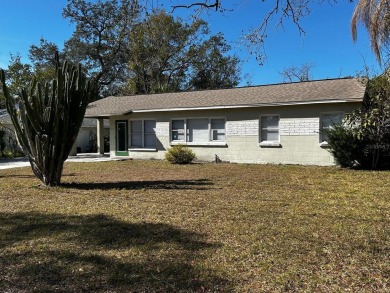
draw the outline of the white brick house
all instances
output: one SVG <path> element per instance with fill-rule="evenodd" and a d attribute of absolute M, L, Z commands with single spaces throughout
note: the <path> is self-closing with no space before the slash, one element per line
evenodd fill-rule
<path fill-rule="evenodd" d="M 101 126 L 103 119 L 110 119 L 110 153 L 111 157 L 122 156 L 138 159 L 163 159 L 167 149 L 176 144 L 186 144 L 194 150 L 199 160 L 213 161 L 216 155 L 223 161 L 247 163 L 260 163 L 330 165 L 335 163 L 327 148 L 326 135 L 321 131 L 330 127 L 332 123 L 340 121 L 344 114 L 352 111 L 361 105 L 365 89 L 363 82 L 357 79 L 330 79 L 314 81 L 227 89 L 116 97 L 109 97 L 92 103 L 88 106 L 86 117 L 99 119 Z"/>

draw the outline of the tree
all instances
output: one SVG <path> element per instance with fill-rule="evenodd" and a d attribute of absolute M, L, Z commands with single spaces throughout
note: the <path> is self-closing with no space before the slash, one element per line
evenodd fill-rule
<path fill-rule="evenodd" d="M 32 66 L 28 64 L 24 64 L 21 62 L 21 58 L 19 54 L 15 55 L 10 55 L 10 63 L 6 72 L 7 72 L 8 79 L 7 82 L 9 94 L 12 96 L 17 96 L 19 93 L 21 88 L 28 86 L 31 80 L 33 75 L 33 71 Z M 5 108 L 5 99 L 4 92 L 0 89 L 0 109 Z"/>
<path fill-rule="evenodd" d="M 283 79 L 283 82 L 294 82 L 298 81 L 299 82 L 308 81 L 312 79 L 311 69 L 315 66 L 311 63 L 305 63 L 298 67 L 298 66 L 285 67 L 280 73 Z"/>
<path fill-rule="evenodd" d="M 8 76 L 7 82 L 7 86 L 11 96 L 15 96 L 19 95 L 21 88 L 27 88 L 35 75 L 36 80 L 43 84 L 47 81 L 49 81 L 55 78 L 55 70 L 56 62 L 53 57 L 58 50 L 58 46 L 43 39 L 41 39 L 39 45 L 31 45 L 29 51 L 30 62 L 33 64 L 23 63 L 19 54 L 10 56 L 10 62 L 5 74 Z M 5 107 L 5 98 L 1 88 L 0 91 L 0 109 Z M 60 59 L 64 58 L 63 54 L 60 54 Z"/>
<path fill-rule="evenodd" d="M 198 20 L 191 24 L 185 23 L 179 18 L 175 18 L 162 11 L 155 11 L 142 22 L 136 25 L 130 34 L 133 41 L 130 45 L 129 50 L 129 69 L 133 75 L 129 80 L 127 90 L 131 93 L 152 93 L 176 91 L 180 90 L 186 78 L 185 74 L 188 70 L 195 52 L 190 49 L 200 42 L 200 36 L 208 33 L 207 25 L 204 21 Z"/>
<path fill-rule="evenodd" d="M 127 91 L 135 94 L 146 93 L 169 92 L 189 89 L 205 89 L 237 86 L 239 80 L 239 59 L 235 56 L 226 56 L 230 48 L 221 34 L 213 36 L 206 40 L 202 40 L 208 32 L 207 24 L 202 19 L 189 24 L 185 22 L 180 18 L 176 18 L 160 10 L 155 10 L 153 14 L 149 15 L 144 22 L 137 24 L 131 32 L 131 39 L 129 69 L 132 75 L 128 83 Z"/>
<path fill-rule="evenodd" d="M 229 88 L 237 86 L 240 80 L 240 70 L 239 65 L 240 61 L 237 56 L 224 56 L 231 48 L 227 43 L 222 34 L 220 33 L 203 42 L 198 48 L 192 48 L 195 52 L 193 53 L 195 57 L 192 63 L 189 82 L 190 88 L 197 89 L 206 89 Z"/>
<path fill-rule="evenodd" d="M 39 81 L 43 82 L 49 81 L 55 78 L 55 73 L 56 61 L 54 56 L 56 56 L 56 52 L 58 52 L 60 60 L 61 61 L 65 59 L 64 53 L 60 52 L 57 45 L 42 38 L 41 37 L 39 45 L 31 45 L 29 51 L 29 58 L 33 65 L 33 70 L 36 77 Z"/>
<path fill-rule="evenodd" d="M 371 47 L 377 59 L 380 64 L 382 63 L 381 56 L 381 51 L 390 44 L 390 2 L 387 0 L 360 0 L 357 5 L 352 18 L 351 25 L 353 40 L 356 41 L 357 39 L 357 25 L 360 23 L 364 25 L 368 32 L 370 37 Z"/>
<path fill-rule="evenodd" d="M 112 95 L 116 94 L 129 77 L 128 66 L 130 42 L 129 33 L 139 17 L 140 13 L 138 2 L 137 0 L 113 0 L 90 2 L 83 0 L 68 0 L 68 4 L 63 11 L 63 17 L 68 19 L 77 26 L 70 39 L 65 44 L 64 52 L 67 58 L 71 60 L 75 63 L 81 62 L 86 70 L 88 75 L 99 87 L 97 87 L 98 91 L 101 96 Z"/>
<path fill-rule="evenodd" d="M 66 60 L 61 68 L 57 54 L 56 59 L 56 78 L 50 83 L 40 84 L 35 77 L 28 88 L 22 88 L 18 99 L 14 98 L 8 88 L 4 71 L 0 70 L 0 79 L 6 101 L 7 110 L 10 115 L 19 142 L 23 150 L 28 156 L 33 172 L 45 185 L 52 186 L 60 184 L 64 162 L 67 158 L 77 137 L 88 103 L 92 98 L 93 90 L 82 71 L 81 66 L 71 66 Z"/>

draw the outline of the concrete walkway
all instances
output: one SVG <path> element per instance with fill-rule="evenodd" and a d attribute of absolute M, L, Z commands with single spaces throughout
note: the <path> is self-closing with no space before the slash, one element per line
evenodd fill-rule
<path fill-rule="evenodd" d="M 66 162 L 98 162 L 116 160 L 109 157 L 109 154 L 105 154 L 103 155 L 92 153 L 81 153 L 83 154 L 79 154 L 76 156 L 69 156 Z M 8 169 L 13 168 L 30 166 L 30 164 L 27 157 L 21 157 L 23 158 L 4 159 L 0 159 L 0 170 L 3 169 Z"/>

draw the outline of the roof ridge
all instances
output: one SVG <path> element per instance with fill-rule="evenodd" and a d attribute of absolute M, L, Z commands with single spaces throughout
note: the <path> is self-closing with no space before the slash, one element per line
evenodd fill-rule
<path fill-rule="evenodd" d="M 264 84 L 244 86 L 232 87 L 221 88 L 213 89 L 205 89 L 191 90 L 175 91 L 171 92 L 153 93 L 134 94 L 119 96 L 107 96 L 110 97 L 126 97 L 141 96 L 139 97 L 146 96 L 154 96 L 170 94 L 192 93 L 210 91 L 219 91 L 226 90 L 243 89 L 252 88 L 265 87 L 281 85 L 298 84 L 310 83 L 327 81 L 344 80 L 359 80 L 359 78 L 353 77 L 343 77 L 341 78 L 334 78 L 316 79 L 304 81 L 282 82 L 278 83 Z"/>

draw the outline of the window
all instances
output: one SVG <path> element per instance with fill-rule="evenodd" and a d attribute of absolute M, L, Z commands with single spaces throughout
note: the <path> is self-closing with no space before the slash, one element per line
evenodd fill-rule
<path fill-rule="evenodd" d="M 279 144 L 279 116 L 277 115 L 269 115 L 265 116 L 261 116 L 260 121 L 260 143 L 264 144 Z"/>
<path fill-rule="evenodd" d="M 154 120 L 145 120 L 144 123 L 144 147 L 147 148 L 156 148 L 156 130 L 155 132 L 156 126 L 156 121 Z"/>
<path fill-rule="evenodd" d="M 320 142 L 326 144 L 328 139 L 327 132 L 330 128 L 331 129 L 333 124 L 341 123 L 343 119 L 344 115 L 342 112 L 337 113 L 321 114 L 320 131 Z"/>
<path fill-rule="evenodd" d="M 225 119 L 211 119 L 211 141 L 225 141 Z"/>
<path fill-rule="evenodd" d="M 130 136 L 131 148 L 148 148 L 152 149 L 156 148 L 156 134 L 155 130 L 156 126 L 156 120 L 132 120 L 130 128 L 131 133 Z"/>
<path fill-rule="evenodd" d="M 142 148 L 142 120 L 138 120 L 140 121 L 131 121 L 131 147 L 134 148 L 138 148 L 136 147 Z"/>
<path fill-rule="evenodd" d="M 184 127 L 185 121 L 183 120 L 172 120 L 172 141 L 185 141 L 185 125 Z"/>
<path fill-rule="evenodd" d="M 209 137 L 209 119 L 189 119 L 188 118 L 187 123 L 188 142 L 206 142 L 210 141 Z"/>
<path fill-rule="evenodd" d="M 187 119 L 178 119 L 172 120 L 171 127 L 171 138 L 172 142 L 181 142 L 191 144 L 215 144 L 219 142 L 224 143 L 226 138 L 225 122 L 225 118 L 191 118 Z"/>

